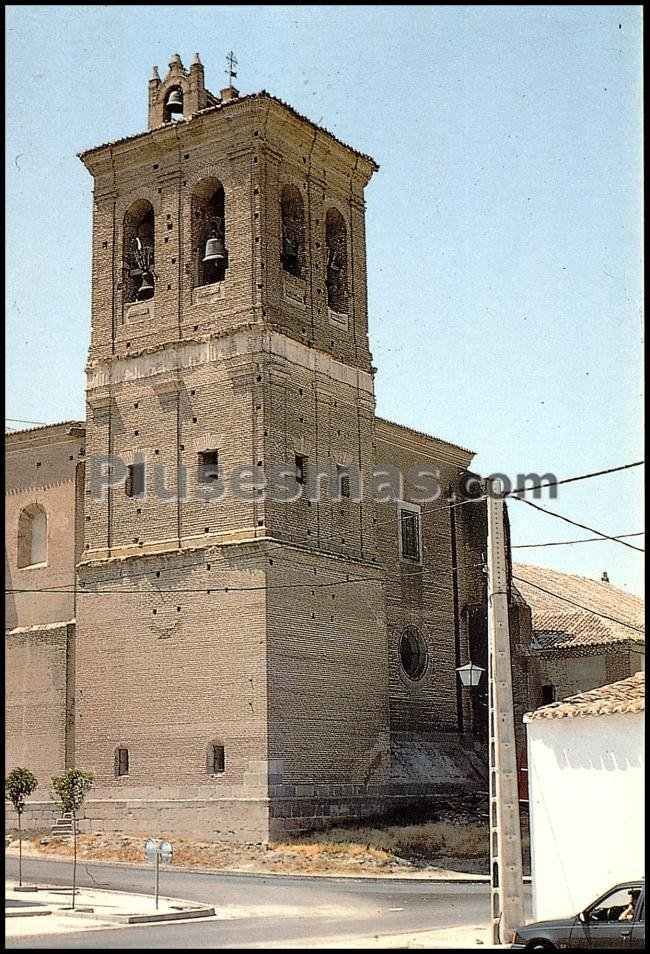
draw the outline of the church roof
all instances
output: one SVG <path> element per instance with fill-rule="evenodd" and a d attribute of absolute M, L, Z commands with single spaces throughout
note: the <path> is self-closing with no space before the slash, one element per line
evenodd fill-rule
<path fill-rule="evenodd" d="M 287 103 L 264 90 L 254 93 L 248 94 L 210 106 L 198 111 L 194 116 L 187 120 L 188 124 L 199 117 L 228 108 L 234 105 L 261 99 L 267 99 L 280 105 L 294 116 L 327 136 L 354 154 L 364 159 L 372 165 L 375 172 L 380 167 L 372 157 L 355 149 L 336 136 L 324 127 L 314 122 L 300 113 Z M 138 139 L 149 135 L 157 130 L 149 130 L 120 138 L 88 149 L 77 154 L 82 160 L 87 156 L 106 148 Z M 165 126 L 178 125 L 177 123 L 170 123 Z"/>
<path fill-rule="evenodd" d="M 535 720 L 604 715 L 623 713 L 634 713 L 644 711 L 645 693 L 645 683 L 644 672 L 639 672 L 632 676 L 618 682 L 576 694 L 560 701 L 543 706 L 527 714 L 524 718 L 526 722 Z"/>
<path fill-rule="evenodd" d="M 609 583 L 545 568 L 524 564 L 513 564 L 513 587 L 531 608 L 533 633 L 530 650 L 541 652 L 556 650 L 570 651 L 587 647 L 605 647 L 613 644 L 634 643 L 644 644 L 644 603 L 642 599 Z"/>
<path fill-rule="evenodd" d="M 24 428 L 11 428 L 5 427 L 5 437 L 10 437 L 17 435 L 30 434 L 36 432 L 42 432 L 48 429 L 60 428 L 64 427 L 69 428 L 75 427 L 85 429 L 86 426 L 85 421 L 72 420 L 68 421 L 58 422 L 47 424 L 36 425 Z"/>

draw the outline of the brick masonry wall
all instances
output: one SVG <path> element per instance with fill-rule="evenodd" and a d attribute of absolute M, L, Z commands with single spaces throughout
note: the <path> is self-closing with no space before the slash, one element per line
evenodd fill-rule
<path fill-rule="evenodd" d="M 352 784 L 363 787 L 384 781 L 389 766 L 387 658 L 382 579 L 375 566 L 281 546 L 275 551 L 269 550 L 267 575 L 268 589 L 269 776 L 272 794 L 281 795 L 313 795 L 313 785 Z"/>
<path fill-rule="evenodd" d="M 351 484 L 351 499 L 339 499 L 336 478 L 336 466 L 351 467 L 367 483 L 370 477 L 372 461 L 372 391 L 361 390 L 355 380 L 346 381 L 344 365 L 328 368 L 309 367 L 307 349 L 294 347 L 284 360 L 275 359 L 268 363 L 268 373 L 260 407 L 264 417 L 264 440 L 265 460 L 271 474 L 274 467 L 286 465 L 293 474 L 296 454 L 305 458 L 306 483 L 302 488 L 290 482 L 289 489 L 294 495 L 303 490 L 298 498 L 284 503 L 276 499 L 267 504 L 267 528 L 278 538 L 350 557 L 371 560 L 376 559 L 374 540 L 374 508 L 371 501 L 355 499 L 356 483 Z M 365 387 L 371 387 L 368 375 Z"/>
<path fill-rule="evenodd" d="M 48 788 L 50 777 L 64 771 L 66 759 L 66 731 L 68 716 L 67 678 L 68 650 L 75 626 L 49 624 L 44 628 L 34 628 L 7 634 L 5 640 L 5 766 L 7 772 L 16 767 L 29 768 L 39 780 L 39 796 Z"/>
<path fill-rule="evenodd" d="M 542 684 L 552 684 L 556 690 L 556 699 L 560 699 L 623 679 L 638 671 L 635 667 L 629 651 L 615 652 L 611 646 L 607 651 L 597 652 L 592 655 L 572 655 L 565 653 L 554 655 L 538 654 Z"/>
<path fill-rule="evenodd" d="M 375 455 L 377 463 L 393 465 L 405 476 L 403 497 L 406 502 L 417 500 L 414 479 L 408 477 L 414 467 L 425 467 L 437 472 L 443 495 L 438 500 L 421 505 L 422 565 L 400 558 L 398 508 L 397 503 L 381 504 L 376 507 L 378 552 L 387 576 L 386 589 L 386 612 L 389 640 L 391 730 L 459 731 L 456 665 L 455 627 L 462 622 L 455 619 L 450 511 L 446 507 L 447 488 L 455 483 L 463 466 L 463 458 L 459 456 L 454 464 L 449 457 L 452 448 L 435 447 L 435 442 L 399 426 L 380 421 L 377 425 L 375 440 Z M 427 668 L 421 680 L 412 681 L 400 665 L 399 646 L 402 635 L 408 626 L 415 626 L 426 643 L 428 652 Z M 457 562 L 463 573 L 459 580 L 459 610 L 467 599 L 467 588 L 465 581 L 472 578 L 472 552 L 462 536 L 457 536 Z"/>
<path fill-rule="evenodd" d="M 83 430 L 71 435 L 66 434 L 69 423 L 6 435 L 6 485 L 5 508 L 6 544 L 5 557 L 5 589 L 43 590 L 47 588 L 72 588 L 74 583 L 76 488 L 78 466 L 84 452 Z M 66 621 L 74 618 L 74 595 L 38 592 L 22 593 L 6 592 L 5 629 Z M 32 504 L 39 504 L 47 513 L 47 565 L 18 568 L 18 524 L 22 510 Z"/>
<path fill-rule="evenodd" d="M 248 549 L 234 547 L 107 561 L 80 567 L 80 586 L 86 593 L 79 597 L 77 665 L 77 765 L 96 774 L 95 798 L 139 799 L 199 798 L 204 799 L 265 798 L 267 775 L 266 732 L 267 703 L 265 642 L 266 620 L 263 565 Z M 225 748 L 225 773 L 213 777 L 208 770 L 208 748 L 212 742 Z M 119 746 L 129 749 L 129 774 L 116 778 L 114 753 Z M 90 595 L 99 589 L 111 589 L 110 594 Z M 165 593 L 172 588 L 191 592 Z M 230 586 L 231 592 L 216 592 Z"/>

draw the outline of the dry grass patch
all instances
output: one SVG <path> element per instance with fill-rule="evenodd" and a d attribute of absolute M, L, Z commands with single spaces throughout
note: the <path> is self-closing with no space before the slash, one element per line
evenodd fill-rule
<path fill-rule="evenodd" d="M 174 865 L 219 870 L 239 870 L 296 873 L 399 873 L 409 869 L 452 868 L 478 871 L 488 867 L 489 839 L 487 825 L 480 821 L 423 821 L 409 824 L 381 823 L 345 826 L 297 837 L 293 840 L 268 844 L 245 845 L 178 838 L 169 833 L 160 833 L 174 845 Z M 109 833 L 79 834 L 78 855 L 79 859 L 144 863 L 144 836 Z M 43 855 L 69 857 L 72 853 L 72 842 L 66 839 L 33 834 L 24 842 L 26 850 Z"/>
<path fill-rule="evenodd" d="M 390 825 L 383 827 L 361 827 L 339 828 L 304 836 L 306 844 L 321 846 L 322 851 L 375 851 L 383 854 L 386 858 L 435 863 L 441 858 L 476 859 L 487 857 L 489 850 L 489 838 L 487 826 L 480 823 L 470 823 L 463 825 L 455 825 L 448 822 L 424 822 L 410 825 Z"/>

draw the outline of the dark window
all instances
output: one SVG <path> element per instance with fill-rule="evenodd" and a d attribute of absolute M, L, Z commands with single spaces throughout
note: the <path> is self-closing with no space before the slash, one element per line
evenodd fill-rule
<path fill-rule="evenodd" d="M 541 691 L 542 697 L 542 705 L 550 704 L 554 702 L 556 697 L 555 694 L 555 688 L 552 684 L 542 685 Z"/>
<path fill-rule="evenodd" d="M 328 209 L 326 216 L 326 243 L 325 254 L 327 301 L 329 308 L 336 313 L 347 313 L 347 232 L 345 222 L 341 214 L 335 209 Z"/>
<path fill-rule="evenodd" d="M 414 680 L 421 679 L 427 667 L 428 657 L 427 648 L 425 643 L 417 629 L 413 627 L 407 627 L 400 639 L 399 650 L 401 666 L 408 677 Z"/>
<path fill-rule="evenodd" d="M 400 511 L 401 557 L 416 561 L 420 561 L 420 516 L 418 512 L 406 509 Z"/>
<path fill-rule="evenodd" d="M 288 185 L 283 188 L 281 196 L 282 242 L 282 250 L 281 257 L 283 269 L 293 276 L 300 278 L 302 274 L 302 266 L 304 255 L 304 209 L 302 197 L 298 187 Z"/>
<path fill-rule="evenodd" d="M 337 465 L 337 475 L 338 493 L 341 498 L 350 498 L 351 493 L 350 486 L 350 474 L 348 468 Z"/>
<path fill-rule="evenodd" d="M 301 455 L 295 454 L 295 479 L 298 484 L 304 485 L 306 480 L 306 457 Z"/>
<path fill-rule="evenodd" d="M 115 761 L 115 771 L 117 776 L 121 776 L 128 775 L 129 771 L 129 752 L 127 748 L 118 748 L 116 752 Z"/>
<path fill-rule="evenodd" d="M 127 477 L 125 483 L 125 492 L 127 496 L 132 497 L 143 496 L 145 489 L 145 467 L 144 463 L 136 463 L 128 466 Z"/>
<path fill-rule="evenodd" d="M 207 483 L 218 480 L 219 474 L 219 452 L 216 450 L 208 450 L 198 454 L 198 480 L 202 483 Z"/>
<path fill-rule="evenodd" d="M 224 773 L 225 769 L 225 751 L 224 746 L 212 743 L 209 749 L 208 758 L 208 770 L 209 774 L 215 775 Z"/>

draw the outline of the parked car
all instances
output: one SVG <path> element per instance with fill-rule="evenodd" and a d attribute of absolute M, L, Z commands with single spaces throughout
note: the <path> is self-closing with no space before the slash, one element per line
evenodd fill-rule
<path fill-rule="evenodd" d="M 644 881 L 632 881 L 616 885 L 575 916 L 531 923 L 517 929 L 514 935 L 512 947 L 516 949 L 539 950 L 550 950 L 561 949 L 582 950 L 645 949 Z"/>

